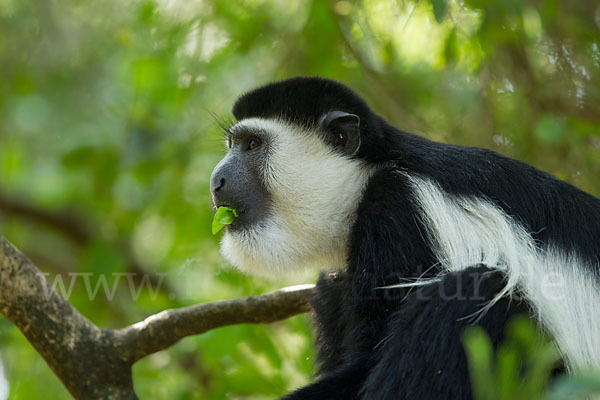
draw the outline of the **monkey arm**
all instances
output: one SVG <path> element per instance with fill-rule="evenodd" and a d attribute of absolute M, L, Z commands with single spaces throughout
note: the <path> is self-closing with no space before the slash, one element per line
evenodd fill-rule
<path fill-rule="evenodd" d="M 375 360 L 363 387 L 363 399 L 387 399 L 408 400 L 418 399 L 441 400 L 472 400 L 471 385 L 463 382 L 470 382 L 468 365 L 461 338 L 466 327 L 480 326 L 487 332 L 495 348 L 503 339 L 505 325 L 514 314 L 529 314 L 529 309 L 526 303 L 504 297 L 485 312 L 481 309 L 501 291 L 505 284 L 504 276 L 500 272 L 491 270 L 483 266 L 476 266 L 454 273 L 448 273 L 438 282 L 415 289 L 403 302 L 401 307 L 390 319 L 384 341 L 376 349 L 373 356 Z"/>
<path fill-rule="evenodd" d="M 516 314 L 529 314 L 529 308 L 526 303 L 506 298 L 500 300 L 483 314 L 481 309 L 500 292 L 506 283 L 501 272 L 491 270 L 482 265 L 444 275 L 441 280 L 412 290 L 404 298 L 399 309 L 391 314 L 386 327 L 373 351 L 360 353 L 354 360 L 344 360 L 338 357 L 325 358 L 322 362 L 326 364 L 329 371 L 322 375 L 315 383 L 296 391 L 284 398 L 285 400 L 318 399 L 393 399 L 472 400 L 471 386 L 459 382 L 470 382 L 468 367 L 461 339 L 464 328 L 476 325 L 481 327 L 489 334 L 493 345 L 497 346 L 504 338 L 504 327 L 510 318 Z M 329 289 L 334 289 L 342 280 L 329 278 Z M 353 329 L 356 341 L 362 332 Z M 333 367 L 334 362 L 342 362 L 344 366 Z M 334 300 L 335 293 L 328 300 Z"/>

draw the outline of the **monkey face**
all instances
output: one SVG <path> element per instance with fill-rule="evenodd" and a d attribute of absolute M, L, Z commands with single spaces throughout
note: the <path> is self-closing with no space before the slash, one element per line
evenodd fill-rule
<path fill-rule="evenodd" d="M 363 162 L 352 157 L 360 143 L 357 126 L 353 134 L 348 125 L 355 117 L 345 113 L 339 113 L 322 119 L 322 126 L 315 128 L 301 127 L 282 120 L 253 118 L 240 121 L 229 129 L 227 154 L 214 170 L 211 179 L 211 190 L 215 207 L 226 206 L 236 208 L 240 214 L 234 223 L 226 227 L 221 247 L 223 253 L 230 262 L 243 269 L 259 273 L 288 272 L 292 269 L 311 267 L 322 268 L 340 268 L 344 266 L 349 233 L 359 201 L 371 171 Z"/>

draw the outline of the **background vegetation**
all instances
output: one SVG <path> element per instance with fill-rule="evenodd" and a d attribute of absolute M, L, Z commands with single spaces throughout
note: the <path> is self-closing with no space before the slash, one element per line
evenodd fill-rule
<path fill-rule="evenodd" d="M 292 0 L 166 0 L 144 1 L 0 0 L 0 231 L 53 278 L 63 277 L 67 293 L 74 272 L 78 272 L 68 299 L 92 321 L 103 327 L 121 327 L 165 308 L 259 293 L 285 285 L 315 280 L 312 274 L 273 282 L 243 275 L 230 268 L 217 253 L 218 238 L 210 236 L 211 211 L 208 187 L 210 172 L 224 152 L 218 124 L 231 119 L 229 109 L 237 95 L 259 84 L 296 75 L 318 75 L 338 79 L 352 86 L 397 127 L 441 141 L 487 147 L 530 163 L 596 195 L 600 195 L 600 4 L 592 1 L 527 0 L 364 0 L 360 1 Z M 270 399 L 308 381 L 313 368 L 312 336 L 307 315 L 268 326 L 240 326 L 224 328 L 182 341 L 171 349 L 140 361 L 134 368 L 136 390 L 143 399 Z M 68 393 L 11 323 L 0 318 L 0 352 L 4 379 L 0 379 L 0 399 L 68 398 Z M 123 273 L 152 273 L 154 289 L 164 276 L 160 289 L 132 293 Z M 90 299 L 102 273 L 107 279 L 109 294 L 102 288 Z M 136 278 L 136 289 L 146 282 Z"/>

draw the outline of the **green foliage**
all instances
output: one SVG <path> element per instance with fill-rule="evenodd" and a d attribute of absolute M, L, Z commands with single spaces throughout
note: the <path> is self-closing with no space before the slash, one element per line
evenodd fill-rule
<path fill-rule="evenodd" d="M 541 333 L 533 322 L 524 317 L 514 319 L 507 327 L 505 340 L 495 352 L 485 331 L 479 327 L 473 327 L 466 330 L 463 335 L 464 346 L 469 360 L 470 371 L 473 382 L 473 391 L 477 400 L 528 400 L 543 399 L 553 370 L 559 365 L 560 357 L 555 345 Z"/>
<path fill-rule="evenodd" d="M 560 377 L 549 393 L 548 400 L 582 400 L 591 398 L 591 396 L 596 396 L 600 395 L 600 375 L 597 371 L 595 372 L 590 371 L 577 374 L 571 377 Z"/>
<path fill-rule="evenodd" d="M 421 1 L 353 0 L 244 0 L 166 1 L 68 0 L 38 1 L 0 0 L 0 230 L 56 281 L 60 276 L 72 303 L 99 326 L 123 326 L 166 308 L 259 293 L 289 284 L 312 280 L 314 276 L 282 278 L 275 282 L 247 276 L 229 268 L 218 253 L 218 239 L 211 235 L 212 210 L 208 187 L 210 172 L 224 153 L 220 126 L 231 122 L 230 108 L 237 95 L 261 83 L 296 75 L 319 75 L 342 80 L 361 92 L 376 110 L 398 127 L 447 142 L 487 147 L 530 163 L 596 195 L 600 194 L 600 59 L 597 3 L 592 1 L 442 0 Z M 273 398 L 311 379 L 313 353 L 307 315 L 273 325 L 228 327 L 183 341 L 173 348 L 142 361 L 135 366 L 136 387 L 143 399 Z M 11 324 L 0 320 L 0 354 L 10 386 L 10 399 L 67 398 L 67 394 L 48 368 Z M 142 271 L 152 271 L 163 289 L 151 290 L 140 280 Z M 101 275 L 115 294 L 109 300 L 102 286 L 92 300 L 87 290 L 102 284 Z M 56 218 L 9 208 L 5 199 Z M 501 362 L 513 366 L 516 350 L 507 351 Z M 132 286 L 124 274 L 139 273 Z M 502 379 L 513 383 L 509 372 Z"/>
<path fill-rule="evenodd" d="M 504 340 L 495 351 L 486 332 L 479 327 L 468 328 L 463 334 L 463 341 L 467 355 L 473 387 L 474 399 L 481 400 L 566 400 L 586 399 L 590 396 L 600 394 L 600 374 L 592 372 L 578 372 L 573 375 L 555 375 L 561 365 L 561 358 L 555 345 L 536 325 L 533 321 L 525 317 L 517 317 L 509 323 Z"/>
<path fill-rule="evenodd" d="M 431 2 L 433 9 L 433 13 L 437 22 L 440 23 L 442 22 L 446 14 L 447 10 L 447 4 L 446 0 L 431 0 Z"/>

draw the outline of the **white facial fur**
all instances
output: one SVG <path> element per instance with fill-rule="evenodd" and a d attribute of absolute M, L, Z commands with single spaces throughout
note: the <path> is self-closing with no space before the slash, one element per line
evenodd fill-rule
<path fill-rule="evenodd" d="M 594 266 L 584 265 L 574 254 L 551 247 L 538 249 L 531 235 L 518 223 L 491 202 L 480 199 L 453 196 L 445 192 L 435 183 L 430 180 L 413 176 L 409 177 L 418 203 L 422 211 L 424 222 L 427 227 L 442 267 L 448 271 L 456 271 L 480 263 L 505 272 L 508 284 L 499 296 L 518 290 L 529 301 L 543 326 L 547 328 L 555 339 L 570 368 L 600 367 L 600 289 L 595 278 L 589 272 Z"/>
<path fill-rule="evenodd" d="M 309 268 L 344 268 L 346 260 L 350 229 L 363 192 L 372 171 L 366 164 L 359 160 L 350 159 L 334 151 L 318 138 L 318 134 L 279 120 L 254 118 L 242 120 L 230 129 L 251 128 L 267 131 L 271 138 L 269 155 L 262 174 L 263 181 L 272 199 L 271 215 L 265 220 L 241 231 L 226 231 L 221 244 L 221 252 L 233 264 L 250 272 L 264 274 Z"/>

